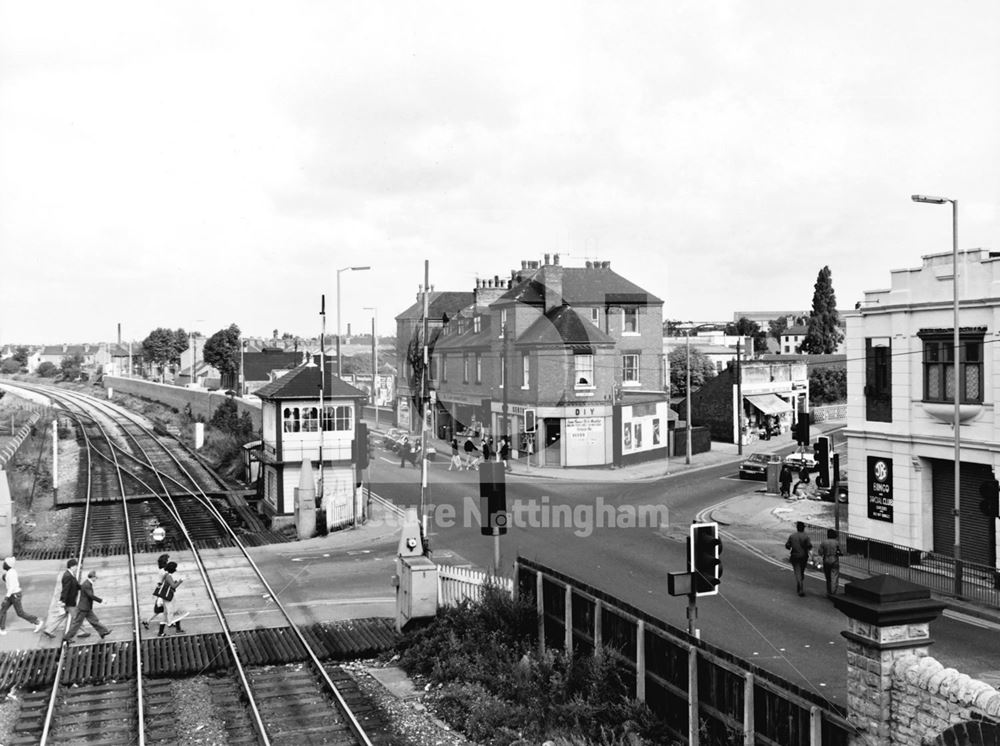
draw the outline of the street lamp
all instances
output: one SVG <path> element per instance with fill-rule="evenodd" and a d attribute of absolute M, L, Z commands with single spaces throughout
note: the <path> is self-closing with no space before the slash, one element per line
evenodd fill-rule
<path fill-rule="evenodd" d="M 341 317 L 340 313 L 341 303 L 340 278 L 341 273 L 345 271 L 357 271 L 370 270 L 371 266 L 350 266 L 336 270 L 337 286 L 337 343 L 336 347 L 337 357 L 337 370 L 338 378 L 342 378 L 341 345 Z"/>
<path fill-rule="evenodd" d="M 944 204 L 948 203 L 952 204 L 953 240 L 953 367 L 954 421 L 953 425 L 954 441 L 954 552 L 955 568 L 954 591 L 957 596 L 962 594 L 962 570 L 960 532 L 960 424 L 961 384 L 959 373 L 960 350 L 958 265 L 958 200 L 948 198 L 922 195 L 912 195 L 913 202 L 932 204 Z"/>
<path fill-rule="evenodd" d="M 372 329 L 372 364 L 373 370 L 372 393 L 372 398 L 375 410 L 375 428 L 379 427 L 378 381 L 378 367 L 377 344 L 377 307 L 363 307 L 363 310 L 369 310 L 373 312 Z"/>
<path fill-rule="evenodd" d="M 686 417 L 687 423 L 685 463 L 690 465 L 692 454 L 691 438 L 692 434 L 691 405 L 691 378 L 690 335 L 690 331 L 697 330 L 711 326 L 713 324 L 701 324 L 685 328 L 686 344 Z"/>

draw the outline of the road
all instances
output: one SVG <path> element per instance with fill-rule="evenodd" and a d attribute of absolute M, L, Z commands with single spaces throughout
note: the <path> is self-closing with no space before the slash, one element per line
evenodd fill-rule
<path fill-rule="evenodd" d="M 681 629 L 687 626 L 685 597 L 669 597 L 666 588 L 667 572 L 685 570 L 686 538 L 691 521 L 709 506 L 757 488 L 758 484 L 737 479 L 734 465 L 678 474 L 658 481 L 617 483 L 588 483 L 514 477 L 507 485 L 508 507 L 523 518 L 502 539 L 502 566 L 509 566 L 517 555 L 533 559 L 605 591 Z M 841 633 L 846 627 L 844 618 L 825 597 L 822 578 L 814 576 L 807 581 L 807 597 L 797 597 L 790 567 L 783 567 L 731 543 L 723 553 L 724 576 L 719 595 L 699 599 L 697 624 L 704 640 L 728 650 L 842 706 L 846 704 L 846 648 Z M 449 549 L 479 567 L 493 564 L 493 539 L 479 534 L 477 473 L 447 471 L 447 461 L 431 464 L 427 502 L 432 549 Z M 969 675 L 994 674 L 1000 667 L 1000 638 L 997 625 L 979 626 L 946 616 L 932 624 L 933 656 Z M 408 466 L 403 470 L 383 452 L 377 463 L 374 490 L 403 506 L 415 506 L 419 500 L 419 471 Z M 618 516 L 629 515 L 628 508 L 666 506 L 670 520 L 663 525 L 594 527 L 581 506 L 610 506 Z M 558 506 L 575 507 L 577 522 L 556 527 L 554 518 Z M 526 507 L 538 507 L 534 515 Z"/>

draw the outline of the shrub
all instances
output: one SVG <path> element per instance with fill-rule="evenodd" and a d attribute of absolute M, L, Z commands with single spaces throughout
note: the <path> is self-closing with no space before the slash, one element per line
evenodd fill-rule
<path fill-rule="evenodd" d="M 19 373 L 22 369 L 22 364 L 12 357 L 10 357 L 3 360 L 0 364 L 0 373 L 9 374 Z"/>
<path fill-rule="evenodd" d="M 41 377 L 49 378 L 53 377 L 59 372 L 59 368 L 49 361 L 44 361 L 39 366 L 36 372 Z"/>

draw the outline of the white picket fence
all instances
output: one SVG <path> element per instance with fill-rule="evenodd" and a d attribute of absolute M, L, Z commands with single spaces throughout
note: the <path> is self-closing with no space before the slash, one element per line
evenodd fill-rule
<path fill-rule="evenodd" d="M 498 586 L 508 593 L 513 593 L 513 580 L 509 578 L 497 577 L 485 572 L 469 568 L 442 565 L 438 565 L 438 600 L 439 606 L 456 606 L 465 600 L 477 601 L 481 599 L 484 585 L 489 582 Z"/>

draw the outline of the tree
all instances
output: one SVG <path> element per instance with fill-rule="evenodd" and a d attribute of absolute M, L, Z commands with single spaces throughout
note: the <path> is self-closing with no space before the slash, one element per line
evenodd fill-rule
<path fill-rule="evenodd" d="M 241 331 L 235 323 L 226 328 L 218 331 L 206 340 L 203 347 L 203 357 L 206 363 L 216 368 L 221 374 L 223 388 L 234 388 L 236 374 L 239 368 L 240 338 Z"/>
<path fill-rule="evenodd" d="M 725 328 L 725 334 L 735 336 L 749 337 L 752 341 L 755 354 L 766 350 L 767 332 L 761 329 L 758 323 L 742 316 L 737 322 L 727 324 Z"/>
<path fill-rule="evenodd" d="M 686 345 L 674 348 L 668 355 L 670 379 L 670 392 L 672 396 L 686 396 L 688 350 Z M 705 354 L 695 348 L 690 348 L 691 372 L 691 384 L 692 390 L 697 390 L 710 378 L 714 377 L 717 373 L 715 366 Z"/>
<path fill-rule="evenodd" d="M 37 374 L 42 377 L 47 377 L 45 378 L 53 377 L 57 374 L 59 369 L 52 363 L 48 361 L 44 361 L 39 366 L 37 370 Z"/>
<path fill-rule="evenodd" d="M 253 439 L 254 433 L 253 422 L 248 412 L 244 411 L 240 413 L 237 405 L 233 399 L 227 399 L 216 408 L 209 422 L 210 426 L 236 438 L 241 445 Z"/>
<path fill-rule="evenodd" d="M 182 328 L 174 331 L 161 327 L 153 330 L 141 343 L 142 355 L 144 360 L 158 367 L 161 381 L 166 368 L 171 365 L 179 365 L 181 353 L 188 348 L 188 335 Z"/>
<path fill-rule="evenodd" d="M 21 364 L 22 367 L 27 366 L 29 351 L 28 347 L 24 346 L 18 346 L 13 353 L 12 358 Z"/>
<path fill-rule="evenodd" d="M 84 360 L 82 355 L 77 353 L 63 357 L 60 364 L 63 379 L 70 380 L 74 380 L 80 376 Z"/>
<path fill-rule="evenodd" d="M 407 359 L 410 373 L 408 382 L 411 393 L 411 400 L 417 417 L 423 417 L 424 411 L 424 403 L 421 397 L 424 393 L 422 384 L 425 367 L 423 355 L 423 331 L 421 326 L 417 326 L 414 330 L 407 349 Z M 434 345 L 441 332 L 441 327 L 429 329 L 428 353 L 427 360 L 433 360 Z"/>
<path fill-rule="evenodd" d="M 828 266 L 824 266 L 819 272 L 814 288 L 813 305 L 809 318 L 806 336 L 800 347 L 801 352 L 816 354 L 829 354 L 835 351 L 843 337 L 839 324 L 839 317 L 836 306 L 836 299 L 832 283 L 832 274 Z"/>
<path fill-rule="evenodd" d="M 846 370 L 841 368 L 829 368 L 825 367 L 812 369 L 809 375 L 809 395 L 810 403 L 818 405 L 845 402 L 847 398 L 847 387 Z"/>

